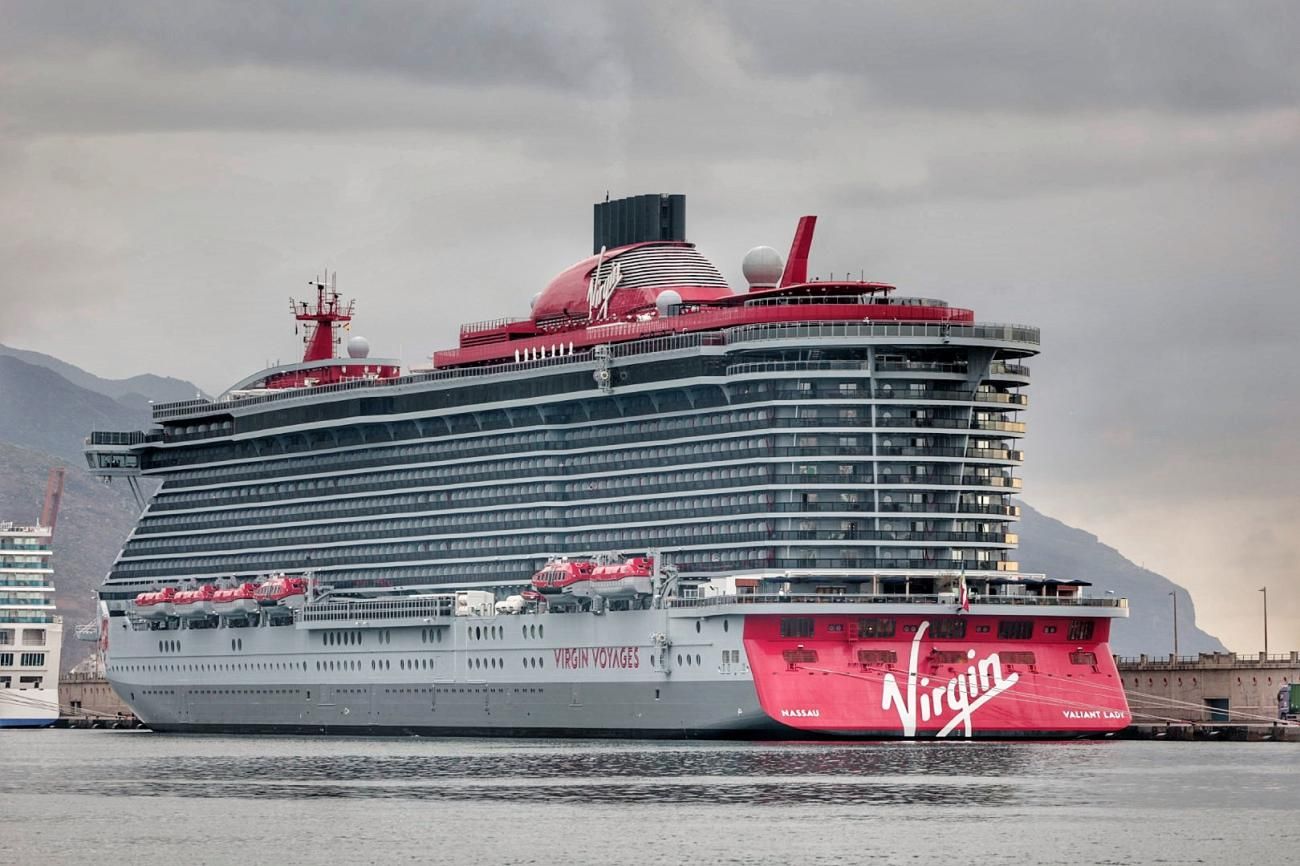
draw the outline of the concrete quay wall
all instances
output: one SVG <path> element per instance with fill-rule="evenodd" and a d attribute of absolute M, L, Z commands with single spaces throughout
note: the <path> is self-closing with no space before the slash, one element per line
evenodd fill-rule
<path fill-rule="evenodd" d="M 115 693 L 105 678 L 91 675 L 67 674 L 60 678 L 59 688 L 60 720 L 58 725 L 72 727 L 96 727 L 135 726 L 137 721 L 131 709 Z"/>
<path fill-rule="evenodd" d="M 1300 683 L 1300 651 L 1283 654 L 1245 656 L 1231 653 L 1202 654 L 1190 657 L 1116 657 L 1117 665 L 1136 724 L 1159 723 L 1167 721 L 1256 723 L 1280 719 L 1279 692 L 1294 683 Z"/>

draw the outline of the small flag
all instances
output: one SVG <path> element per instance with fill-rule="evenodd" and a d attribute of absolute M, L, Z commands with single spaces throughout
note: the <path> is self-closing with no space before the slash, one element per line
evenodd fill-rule
<path fill-rule="evenodd" d="M 960 576 L 959 583 L 959 605 L 964 612 L 969 612 L 970 608 L 970 604 L 968 588 L 965 574 L 963 570 Z"/>

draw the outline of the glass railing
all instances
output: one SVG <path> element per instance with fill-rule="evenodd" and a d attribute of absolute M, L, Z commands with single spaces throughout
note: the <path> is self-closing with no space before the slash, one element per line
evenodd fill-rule
<path fill-rule="evenodd" d="M 671 599 L 666 602 L 669 608 L 707 608 L 716 606 L 773 604 L 778 605 L 803 604 L 830 605 L 857 604 L 882 604 L 955 605 L 956 595 L 850 594 L 743 594 Z M 988 605 L 1028 607 L 1077 607 L 1128 608 L 1127 598 L 1096 598 L 1073 596 L 1032 596 L 988 595 L 982 594 L 971 599 L 972 605 Z"/>
<path fill-rule="evenodd" d="M 886 322 L 804 323 L 745 325 L 718 330 L 614 342 L 609 345 L 610 358 L 622 358 L 697 347 L 809 338 L 822 339 L 926 338 L 953 341 L 976 340 L 1018 344 L 1035 351 L 1040 342 L 1039 329 L 1020 325 Z M 224 411 L 233 406 L 249 406 L 274 401 L 349 391 L 488 376 L 577 363 L 591 363 L 594 351 L 585 349 L 570 354 L 529 361 L 428 371 L 382 380 L 359 380 L 309 388 L 287 390 L 281 393 L 221 401 L 191 400 L 155 405 L 152 412 L 155 420 Z M 637 334 L 636 326 L 613 326 L 603 331 L 611 341 Z M 210 432 L 190 434 L 195 437 L 220 435 Z"/>

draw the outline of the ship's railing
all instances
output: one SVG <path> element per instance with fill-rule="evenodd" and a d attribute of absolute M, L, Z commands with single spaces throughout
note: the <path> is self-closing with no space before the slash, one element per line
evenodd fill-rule
<path fill-rule="evenodd" d="M 304 623 L 419 618 L 449 617 L 453 615 L 455 600 L 452 594 L 428 597 L 401 599 L 369 599 L 338 601 L 321 601 L 306 606 L 296 613 L 297 620 Z"/>
<path fill-rule="evenodd" d="M 860 603 L 881 604 L 956 605 L 957 598 L 954 594 L 930 595 L 868 594 L 764 594 L 725 595 L 671 599 L 667 606 L 677 608 L 692 608 L 725 605 L 770 604 L 853 604 Z M 1077 596 L 1046 596 L 972 595 L 970 600 L 973 605 L 1000 605 L 1038 607 L 1091 607 L 1128 608 L 1127 598 L 1096 598 Z"/>
<path fill-rule="evenodd" d="M 531 323 L 532 319 L 513 317 L 499 317 L 497 318 L 464 324 L 460 328 L 460 335 L 481 333 L 495 329 L 517 324 Z"/>
<path fill-rule="evenodd" d="M 922 338 L 995 340 L 1037 347 L 1040 342 L 1039 330 L 1028 326 L 992 323 L 985 324 L 881 322 L 800 323 L 743 325 L 717 330 L 645 338 L 611 343 L 609 349 L 612 359 L 707 346 L 721 346 L 759 341 L 810 338 Z M 156 421 L 229 408 L 348 391 L 487 376 L 592 361 L 592 348 L 580 348 L 569 354 L 557 354 L 535 360 L 507 361 L 490 365 L 415 372 L 404 376 L 377 380 L 358 380 L 232 400 L 216 401 L 197 399 L 154 405 L 153 417 Z M 614 341 L 639 335 L 640 323 L 621 323 L 599 329 L 600 338 Z M 567 333 L 553 334 L 556 346 L 568 345 Z"/>
<path fill-rule="evenodd" d="M 141 431 L 93 431 L 87 441 L 87 445 L 121 445 L 126 446 L 140 444 L 145 441 L 145 433 Z"/>
<path fill-rule="evenodd" d="M 1139 656 L 1116 656 L 1115 660 L 1121 670 L 1143 671 L 1194 668 L 1256 668 L 1266 665 L 1282 667 L 1300 667 L 1300 652 L 1293 651 L 1289 653 L 1255 654 L 1240 654 L 1227 652 L 1215 653 L 1202 653 L 1197 655 Z"/>

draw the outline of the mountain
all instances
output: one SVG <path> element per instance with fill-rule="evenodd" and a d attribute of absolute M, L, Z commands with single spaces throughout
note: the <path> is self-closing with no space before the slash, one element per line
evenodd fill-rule
<path fill-rule="evenodd" d="M 30 364 L 11 356 L 0 356 L 0 404 L 7 408 L 0 414 L 0 441 L 55 455 L 84 467 L 82 452 L 85 437 L 92 430 L 139 430 L 149 426 L 149 412 L 131 408 L 109 397 L 74 384 L 52 369 Z"/>
<path fill-rule="evenodd" d="M 1196 627 L 1194 604 L 1188 592 L 1166 577 L 1135 564 L 1091 534 L 1069 526 L 1022 504 L 1022 519 L 1019 526 L 1020 544 L 1017 558 L 1023 571 L 1064 578 L 1075 578 L 1092 582 L 1091 593 L 1098 596 L 1110 591 L 1129 600 L 1130 614 L 1128 620 L 1117 620 L 1112 633 L 1111 649 L 1120 656 L 1167 655 L 1172 651 L 1172 604 L 1168 593 L 1175 592 L 1177 599 L 1180 655 L 1226 650 L 1218 639 Z"/>
<path fill-rule="evenodd" d="M 93 650 L 93 644 L 75 640 L 75 626 L 95 619 L 94 589 L 99 585 L 138 517 L 139 510 L 125 483 L 104 484 L 87 474 L 80 456 L 74 464 L 31 449 L 0 442 L 0 519 L 34 524 L 41 514 L 48 471 L 54 465 L 66 468 L 65 486 L 53 544 L 53 564 L 58 611 L 64 618 L 62 669 L 67 670 Z"/>
<path fill-rule="evenodd" d="M 165 402 L 184 400 L 207 395 L 188 381 L 149 374 L 143 374 L 120 380 L 105 379 L 94 375 L 76 366 L 42 353 L 14 348 L 0 344 L 0 356 L 9 356 L 28 364 L 52 370 L 74 385 L 111 398 L 133 409 L 142 409 L 147 413 L 148 401 Z"/>

